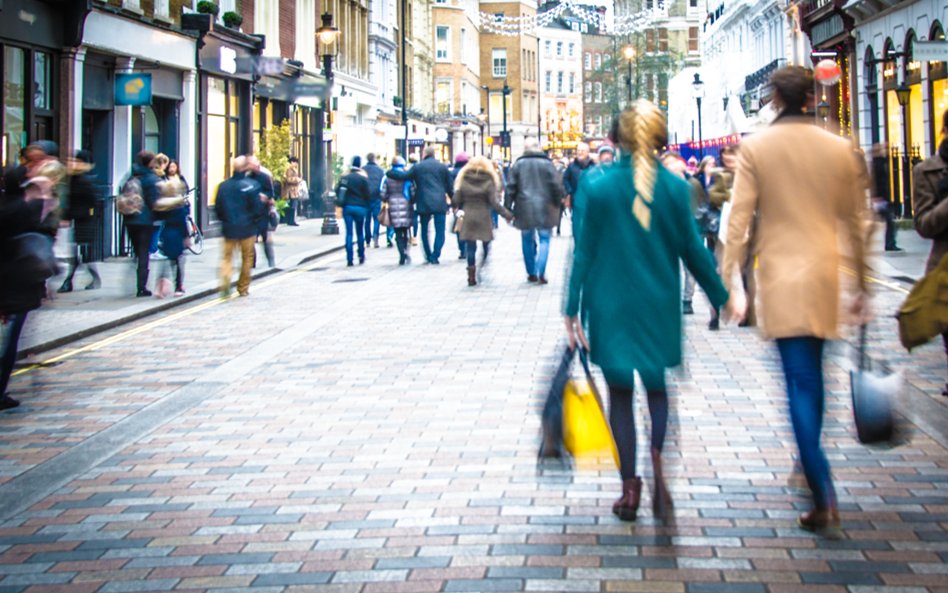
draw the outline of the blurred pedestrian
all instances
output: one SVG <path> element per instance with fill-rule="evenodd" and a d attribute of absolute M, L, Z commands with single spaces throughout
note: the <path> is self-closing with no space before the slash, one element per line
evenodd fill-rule
<path fill-rule="evenodd" d="M 66 277 L 57 292 L 66 293 L 73 291 L 72 281 L 79 266 L 83 263 L 92 279 L 85 289 L 98 289 L 101 285 L 101 280 L 95 263 L 89 260 L 96 233 L 95 210 L 99 195 L 95 183 L 95 177 L 91 172 L 94 168 L 90 151 L 80 150 L 68 164 L 69 181 L 68 204 L 63 211 L 63 219 L 72 225 L 72 239 L 71 256 L 68 260 Z"/>
<path fill-rule="evenodd" d="M 661 158 L 662 165 L 670 172 L 676 176 L 689 182 L 689 207 L 694 219 L 702 196 L 696 188 L 697 182 L 687 173 L 687 163 L 677 151 L 668 151 L 663 154 Z M 682 309 L 683 315 L 690 315 L 694 313 L 693 300 L 696 284 L 695 278 L 688 270 L 686 266 L 682 265 L 683 280 Z M 695 229 L 699 228 L 695 219 Z"/>
<path fill-rule="evenodd" d="M 942 113 L 942 140 L 936 153 L 915 166 L 913 170 L 913 202 L 915 206 L 914 217 L 915 228 L 922 237 L 933 240 L 926 266 L 926 273 L 931 272 L 948 252 L 948 109 Z M 948 356 L 948 332 L 943 337 L 946 354 Z M 948 397 L 948 382 L 941 393 Z"/>
<path fill-rule="evenodd" d="M 299 159 L 292 155 L 288 160 L 288 166 L 285 172 L 281 190 L 283 199 L 288 201 L 285 218 L 288 226 L 299 226 L 296 221 L 296 217 L 300 202 L 300 186 L 302 179 L 299 169 Z"/>
<path fill-rule="evenodd" d="M 171 294 L 170 279 L 172 267 L 174 271 L 174 296 L 184 296 L 184 278 L 186 258 L 185 253 L 186 243 L 189 239 L 189 231 L 187 221 L 190 209 L 187 198 L 188 188 L 186 182 L 177 172 L 177 163 L 171 160 L 166 168 L 166 176 L 158 184 L 160 197 L 155 204 L 155 215 L 161 222 L 159 249 L 164 258 L 159 267 L 159 277 L 156 283 L 155 295 L 162 298 Z"/>
<path fill-rule="evenodd" d="M 483 156 L 478 156 L 468 162 L 459 173 L 455 183 L 453 205 L 463 214 L 459 237 L 465 244 L 464 252 L 467 260 L 467 277 L 469 286 L 477 285 L 476 264 L 476 255 L 477 241 L 482 241 L 482 266 L 486 263 L 493 235 L 493 225 L 491 219 L 491 212 L 496 211 L 502 214 L 510 222 L 514 215 L 499 202 L 500 181 L 490 160 Z"/>
<path fill-rule="evenodd" d="M 261 242 L 269 267 L 273 268 L 276 264 L 275 255 L 271 235 L 271 221 L 275 207 L 276 196 L 279 195 L 270 171 L 264 168 L 258 158 L 254 155 L 250 155 L 245 158 L 243 167 L 246 171 L 245 176 L 258 184 L 262 195 L 257 204 L 256 220 L 257 236 Z M 256 250 L 254 250 L 254 266 L 256 261 Z"/>
<path fill-rule="evenodd" d="M 136 161 L 133 165 L 131 176 L 137 179 L 141 186 L 143 206 L 140 212 L 125 215 L 124 220 L 137 262 L 137 297 L 145 297 L 152 296 L 152 292 L 147 288 L 149 273 L 149 262 L 156 221 L 153 212 L 154 205 L 159 196 L 159 191 L 157 185 L 160 179 L 154 171 L 156 155 L 149 151 L 142 151 L 136 156 Z"/>
<path fill-rule="evenodd" d="M 526 138 L 524 152 L 510 169 L 504 204 L 506 208 L 514 213 L 514 225 L 521 231 L 522 249 L 528 282 L 547 285 L 546 270 L 552 230 L 559 223 L 563 198 L 563 185 L 552 162 L 540 148 L 535 138 Z"/>
<path fill-rule="evenodd" d="M 467 153 L 462 151 L 456 155 L 454 165 L 450 170 L 451 172 L 452 186 L 456 188 L 459 175 L 471 159 Z M 461 238 L 460 234 L 457 230 L 459 226 L 458 219 L 458 206 L 452 199 L 452 211 L 454 215 L 451 227 L 452 231 L 456 238 L 459 254 L 458 259 L 462 261 L 465 257 L 465 243 Z"/>
<path fill-rule="evenodd" d="M 731 198 L 737 161 L 737 145 L 729 145 L 721 148 L 720 155 L 722 167 L 705 170 L 710 180 L 707 195 L 711 207 L 717 212 L 718 220 L 714 246 L 714 256 L 719 265 L 722 261 L 724 248 L 727 238 L 727 225 L 731 206 Z M 756 224 L 752 221 L 750 232 L 751 236 L 747 259 L 741 266 L 741 275 L 748 305 L 747 315 L 741 323 L 742 327 L 751 324 L 755 317 L 754 302 L 756 293 L 754 279 L 754 254 L 753 241 Z M 708 329 L 716 332 L 720 326 L 720 310 L 712 308 Z"/>
<path fill-rule="evenodd" d="M 423 160 L 409 170 L 409 175 L 415 186 L 415 209 L 420 218 L 420 230 L 421 240 L 426 260 L 429 264 L 438 265 L 445 240 L 445 232 L 446 214 L 449 208 L 449 201 L 453 193 L 453 185 L 451 173 L 447 167 L 435 158 L 435 146 L 426 146 L 423 152 Z M 435 234 L 433 247 L 430 242 L 429 225 L 433 221 Z"/>
<path fill-rule="evenodd" d="M 6 171 L 3 183 L 8 187 L 23 187 L 25 191 L 7 193 L 0 205 L 0 326 L 3 342 L 0 351 L 0 410 L 15 408 L 21 403 L 7 394 L 7 387 L 17 357 L 18 343 L 28 312 L 39 308 L 46 293 L 46 279 L 55 272 L 50 268 L 45 274 L 38 274 L 32 261 L 26 266 L 23 260 L 32 260 L 39 252 L 34 251 L 35 243 L 28 244 L 24 241 L 33 233 L 49 237 L 48 257 L 52 259 L 51 243 L 55 238 L 59 227 L 58 204 L 54 189 L 60 175 L 65 175 L 65 169 L 55 166 L 54 159 L 45 153 L 42 157 L 37 156 L 34 166 L 19 167 Z"/>
<path fill-rule="evenodd" d="M 624 157 L 600 176 L 585 176 L 578 189 L 578 200 L 584 204 L 582 226 L 597 232 L 582 231 L 575 241 L 575 249 L 565 308 L 567 334 L 572 348 L 581 343 L 604 373 L 610 395 L 609 420 L 619 453 L 622 494 L 611 509 L 621 520 L 635 521 L 641 498 L 642 480 L 636 473 L 636 433 L 633 405 L 634 376 L 637 371 L 645 387 L 652 427 L 650 448 L 654 480 L 652 494 L 653 512 L 657 518 L 668 519 L 673 504 L 665 479 L 661 455 L 667 430 L 668 400 L 664 369 L 682 364 L 682 318 L 678 303 L 681 287 L 679 260 L 693 273 L 713 304 L 722 305 L 728 296 L 715 270 L 713 259 L 701 241 L 688 206 L 690 188 L 684 180 L 658 165 L 654 152 L 666 142 L 666 119 L 659 108 L 641 99 L 619 115 L 618 142 Z M 588 324 L 588 341 L 582 324 Z M 584 312 L 582 323 L 577 314 Z"/>
<path fill-rule="evenodd" d="M 902 251 L 897 244 L 897 231 L 896 218 L 898 214 L 898 208 L 893 199 L 891 189 L 889 185 L 889 157 L 887 143 L 875 143 L 871 149 L 871 195 L 874 209 L 885 225 L 884 238 L 884 250 L 889 251 Z"/>
<path fill-rule="evenodd" d="M 365 263 L 365 251 L 367 244 L 365 240 L 365 226 L 371 202 L 371 193 L 367 175 L 361 167 L 361 157 L 357 155 L 352 158 L 352 165 L 349 173 L 341 178 L 336 188 L 337 197 L 344 192 L 343 215 L 345 225 L 345 244 L 347 260 L 347 266 L 352 267 L 354 263 L 353 239 L 357 239 L 357 248 L 360 265 Z"/>
<path fill-rule="evenodd" d="M 368 248 L 371 242 L 375 249 L 379 247 L 378 241 L 380 228 L 379 217 L 382 203 L 381 188 L 382 181 L 385 174 L 385 170 L 376 163 L 376 156 L 373 152 L 366 155 L 366 162 L 363 168 L 368 180 L 370 195 L 369 211 L 365 223 L 365 244 Z"/>
<path fill-rule="evenodd" d="M 560 207 L 560 214 L 556 225 L 557 235 L 561 235 L 561 221 L 566 209 L 572 209 L 575 195 L 579 187 L 580 179 L 584 172 L 595 165 L 590 156 L 590 148 L 588 144 L 583 141 L 577 144 L 575 157 L 563 172 L 562 181 L 563 188 L 565 192 L 565 197 Z"/>
<path fill-rule="evenodd" d="M 385 175 L 382 182 L 380 194 L 383 202 L 387 205 L 391 224 L 389 228 L 393 229 L 399 255 L 399 265 L 404 265 L 410 263 L 411 259 L 409 255 L 409 231 L 412 224 L 413 214 L 413 188 L 408 173 L 405 169 L 405 161 L 401 156 L 395 156 L 392 167 Z"/>
<path fill-rule="evenodd" d="M 829 465 L 820 443 L 825 398 L 822 366 L 825 340 L 839 338 L 839 267 L 843 259 L 839 246 L 842 238 L 849 247 L 847 266 L 851 267 L 858 292 L 850 310 L 858 317 L 864 315 L 866 294 L 863 224 L 867 189 L 861 181 L 864 164 L 859 162 L 850 142 L 820 128 L 804 110 L 813 87 L 813 75 L 801 66 L 785 66 L 771 76 L 778 117 L 768 128 L 744 139 L 738 157 L 721 275 L 727 288 L 735 287 L 727 306 L 728 317 L 743 320 L 748 305 L 740 290 L 740 274 L 753 239 L 759 264 L 760 319 L 763 335 L 776 340 L 786 380 L 790 416 L 799 452 L 800 461 L 813 495 L 814 508 L 799 517 L 799 527 L 834 537 L 839 535 L 838 505 Z M 752 240 L 751 228 L 756 215 L 757 232 Z M 788 153 L 787 147 L 806 147 Z"/>
<path fill-rule="evenodd" d="M 605 167 L 612 165 L 615 160 L 615 150 L 612 145 L 604 143 L 597 149 L 598 161 L 598 166 Z"/>
<path fill-rule="evenodd" d="M 225 296 L 230 295 L 234 253 L 239 250 L 241 257 L 241 266 L 237 284 L 238 295 L 242 297 L 248 296 L 251 279 L 251 270 L 255 256 L 255 241 L 259 231 L 258 220 L 261 202 L 268 199 L 259 183 L 254 176 L 245 174 L 252 165 L 250 158 L 242 156 L 232 160 L 232 177 L 222 182 L 218 188 L 215 203 L 215 212 L 222 225 L 224 241 L 220 271 L 220 292 Z"/>

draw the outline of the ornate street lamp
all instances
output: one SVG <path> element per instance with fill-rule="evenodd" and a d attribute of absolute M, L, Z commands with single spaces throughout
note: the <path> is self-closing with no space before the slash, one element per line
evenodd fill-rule
<path fill-rule="evenodd" d="M 331 145 L 324 143 L 323 134 L 324 128 L 329 128 L 326 124 L 326 116 L 331 108 L 333 77 L 332 67 L 336 49 L 336 42 L 340 33 L 338 29 L 333 26 L 331 13 L 325 13 L 321 15 L 322 25 L 316 32 L 317 44 L 317 50 L 320 54 L 323 64 L 323 73 L 327 83 L 321 106 L 317 118 L 317 128 L 316 132 L 317 152 L 316 156 L 317 162 L 318 177 L 324 184 L 324 190 L 322 196 L 325 206 L 321 235 L 332 235 L 339 234 L 339 229 L 335 214 L 334 194 L 331 190 L 332 186 Z"/>
<path fill-rule="evenodd" d="M 898 102 L 902 109 L 903 139 L 902 162 L 902 188 L 903 194 L 902 205 L 903 209 L 902 216 L 905 217 L 911 216 L 912 209 L 911 202 L 910 186 L 911 180 L 910 170 L 911 166 L 910 155 L 909 118 L 909 107 L 911 95 L 911 88 L 903 81 L 895 90 Z"/>
<path fill-rule="evenodd" d="M 819 119 L 823 120 L 824 124 L 829 115 L 830 105 L 824 98 L 817 105 L 817 112 Z"/>
<path fill-rule="evenodd" d="M 700 74 L 696 72 L 692 83 L 693 91 L 693 95 L 695 99 L 697 107 L 698 123 L 698 148 L 699 156 L 703 156 L 702 139 L 702 121 L 701 106 L 704 93 L 704 83 L 700 78 Z"/>

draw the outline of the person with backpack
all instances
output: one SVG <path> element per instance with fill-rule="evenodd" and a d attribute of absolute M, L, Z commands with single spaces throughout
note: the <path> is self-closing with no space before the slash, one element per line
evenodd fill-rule
<path fill-rule="evenodd" d="M 122 194 L 117 200 L 117 207 L 124 216 L 124 220 L 137 262 L 137 297 L 151 297 L 152 293 L 147 287 L 149 272 L 149 263 L 150 251 L 154 230 L 155 219 L 152 209 L 159 196 L 158 185 L 159 179 L 152 168 L 155 160 L 155 154 L 149 151 L 141 151 L 137 156 L 130 176 L 123 187 Z"/>
<path fill-rule="evenodd" d="M 59 225 L 56 202 L 51 196 L 32 195 L 28 191 L 20 194 L 8 194 L 0 205 L 0 322 L 3 326 L 3 343 L 0 349 L 0 410 L 15 408 L 21 403 L 7 394 L 8 383 L 17 357 L 18 341 L 29 312 L 38 308 L 46 294 L 46 281 L 56 273 L 56 261 L 51 248 Z M 17 168 L 6 173 L 4 181 L 7 187 L 20 187 L 28 183 L 26 168 Z"/>

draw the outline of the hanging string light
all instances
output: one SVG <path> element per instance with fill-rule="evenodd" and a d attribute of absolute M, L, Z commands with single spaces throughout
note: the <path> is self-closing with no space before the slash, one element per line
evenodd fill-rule
<path fill-rule="evenodd" d="M 600 30 L 605 30 L 609 28 L 607 19 L 604 15 L 586 6 L 577 4 L 572 0 L 562 0 L 556 6 L 537 15 L 511 16 L 479 12 L 479 24 L 482 31 L 486 33 L 507 36 L 534 35 L 537 29 L 547 26 L 557 19 L 561 18 L 568 10 L 571 16 Z M 664 0 L 654 3 L 653 8 L 619 16 L 614 18 L 613 33 L 620 36 L 638 32 L 649 27 L 654 20 L 667 16 L 667 9 Z"/>

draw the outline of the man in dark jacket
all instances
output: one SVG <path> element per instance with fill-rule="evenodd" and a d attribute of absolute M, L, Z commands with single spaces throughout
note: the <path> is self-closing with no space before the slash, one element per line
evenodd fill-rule
<path fill-rule="evenodd" d="M 137 178 L 141 186 L 144 206 L 139 213 L 126 215 L 124 219 L 126 227 L 137 261 L 137 297 L 145 297 L 153 295 L 147 288 L 149 269 L 150 250 L 156 222 L 153 212 L 153 207 L 160 194 L 158 187 L 159 179 L 151 167 L 156 155 L 149 151 L 142 151 L 138 155 L 132 169 L 132 176 Z"/>
<path fill-rule="evenodd" d="M 514 212 L 514 224 L 522 233 L 522 249 L 529 282 L 547 283 L 545 274 L 552 228 L 558 224 L 563 196 L 563 188 L 552 161 L 539 149 L 536 139 L 528 138 L 525 143 L 525 152 L 514 164 L 510 170 L 505 197 L 505 206 Z"/>
<path fill-rule="evenodd" d="M 585 171 L 595 165 L 590 157 L 590 149 L 587 143 L 578 143 L 576 150 L 576 155 L 574 159 L 565 170 L 562 181 L 566 197 L 560 212 L 560 218 L 562 218 L 563 211 L 568 203 L 570 206 L 574 197 L 579 187 L 580 178 Z M 557 228 L 557 235 L 560 235 L 560 222 L 558 221 L 556 226 Z"/>
<path fill-rule="evenodd" d="M 345 224 L 345 242 L 347 258 L 347 266 L 353 266 L 353 244 L 354 234 L 357 239 L 359 260 L 360 265 L 365 263 L 365 248 L 368 244 L 364 234 L 366 226 L 366 220 L 369 216 L 369 210 L 372 199 L 371 191 L 366 173 L 361 167 L 361 157 L 357 155 L 352 158 L 352 166 L 349 173 L 341 178 L 336 188 L 336 195 L 340 196 L 342 187 L 346 188 L 343 206 L 343 217 Z"/>
<path fill-rule="evenodd" d="M 381 208 L 382 201 L 380 189 L 385 174 L 385 170 L 376 163 L 376 155 L 373 153 L 368 153 L 366 157 L 366 163 L 363 168 L 367 178 L 371 197 L 368 215 L 365 222 L 365 236 L 364 238 L 366 247 L 372 242 L 375 248 L 380 247 L 378 242 L 380 226 L 378 218 Z"/>
<path fill-rule="evenodd" d="M 264 193 L 258 181 L 249 175 L 245 175 L 249 165 L 247 157 L 237 157 L 232 164 L 233 176 L 218 187 L 215 205 L 215 211 L 221 223 L 224 240 L 220 273 L 220 290 L 223 295 L 229 295 L 232 276 L 233 256 L 235 251 L 239 249 L 241 253 L 241 269 L 237 284 L 238 295 L 243 297 L 248 296 L 254 255 L 254 245 L 258 230 L 258 219 L 261 203 L 270 199 Z"/>
<path fill-rule="evenodd" d="M 85 246 L 87 254 L 91 251 L 92 244 L 95 240 L 95 225 L 94 214 L 98 197 L 95 181 L 95 176 L 91 173 L 94 168 L 90 151 L 79 150 L 68 166 L 69 176 L 68 206 L 63 213 L 63 220 L 71 221 L 72 225 L 74 243 L 72 255 L 67 262 L 68 267 L 66 277 L 57 292 L 64 293 L 73 291 L 72 280 L 80 264 L 84 263 L 91 277 L 91 281 L 85 289 L 95 289 L 102 285 L 95 263 L 91 261 L 82 261 L 80 246 Z"/>
<path fill-rule="evenodd" d="M 446 213 L 449 207 L 448 199 L 453 195 L 453 181 L 449 169 L 435 158 L 435 150 L 433 146 L 429 146 L 424 149 L 422 161 L 410 169 L 409 175 L 416 188 L 415 205 L 421 221 L 420 233 L 426 260 L 431 264 L 439 265 L 439 260 L 445 240 L 445 225 Z M 428 232 L 429 222 L 434 219 L 435 235 L 434 247 L 431 246 Z"/>

